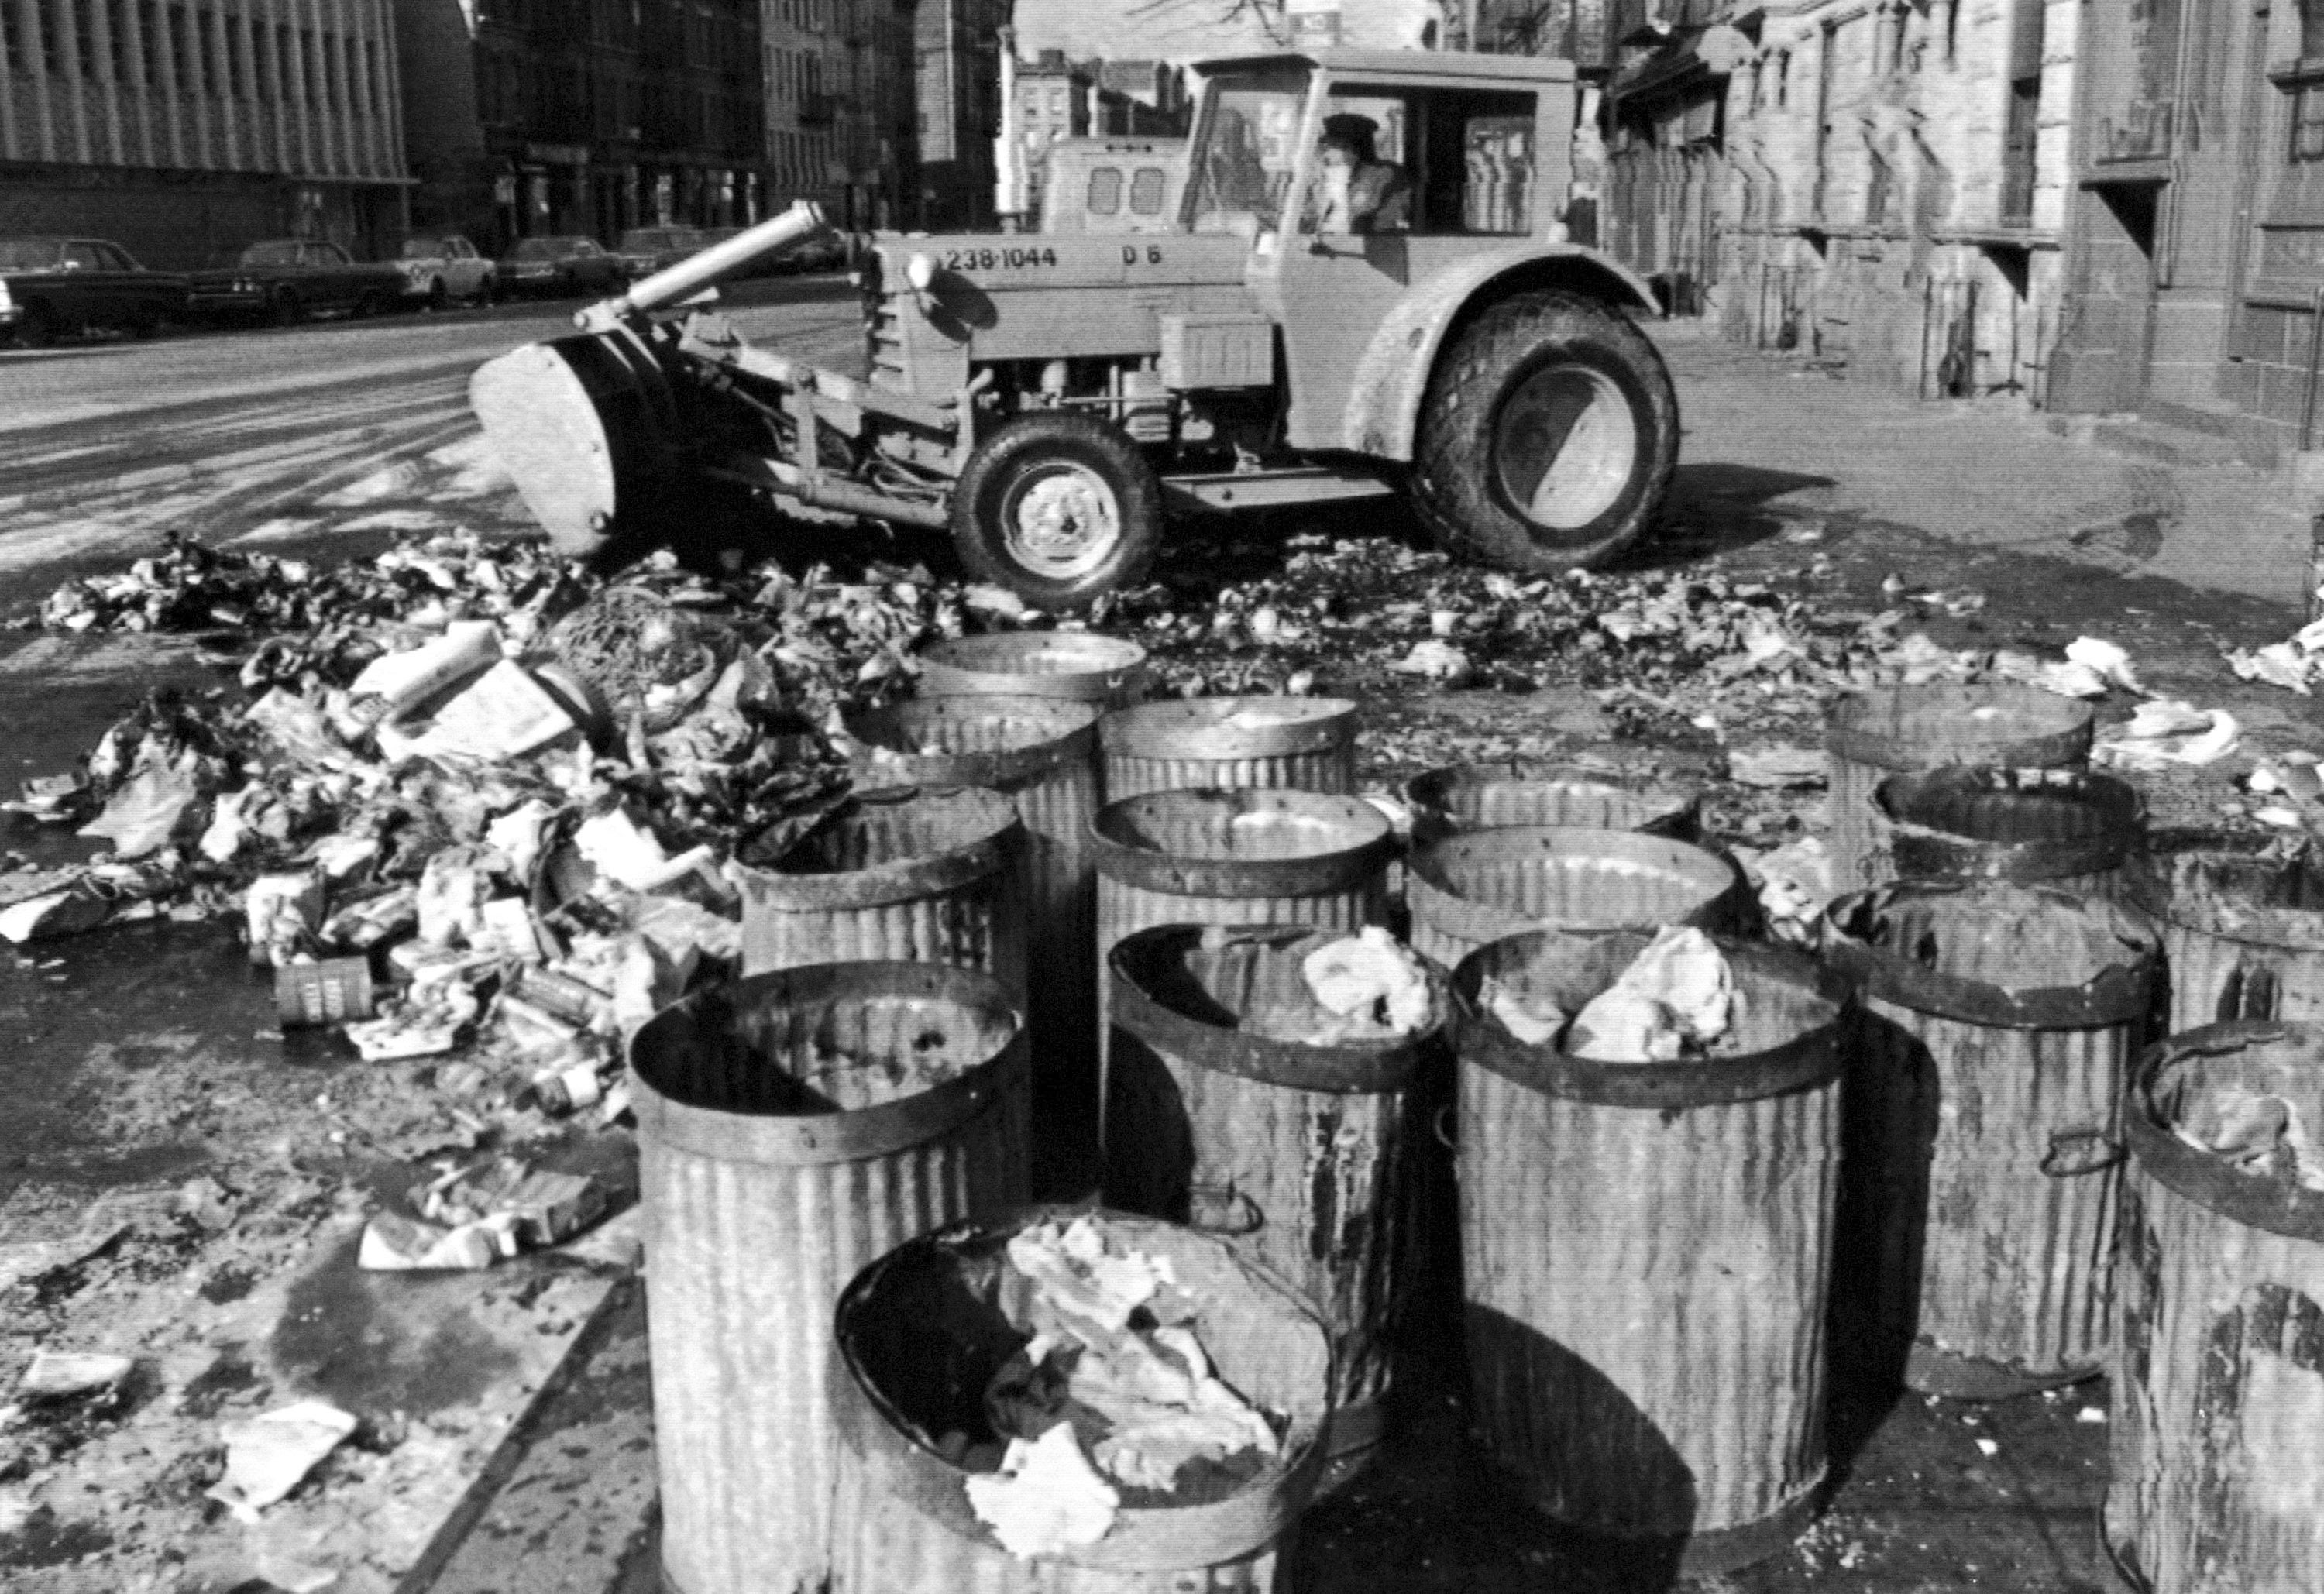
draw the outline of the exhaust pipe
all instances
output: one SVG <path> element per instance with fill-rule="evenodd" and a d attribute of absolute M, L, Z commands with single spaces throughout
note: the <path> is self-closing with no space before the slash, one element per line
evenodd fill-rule
<path fill-rule="evenodd" d="M 820 207 L 811 200 L 798 199 L 784 212 L 632 285 L 627 292 L 576 314 L 575 322 L 586 330 L 597 330 L 629 315 L 650 312 L 678 301 L 723 277 L 794 244 L 832 230 Z"/>

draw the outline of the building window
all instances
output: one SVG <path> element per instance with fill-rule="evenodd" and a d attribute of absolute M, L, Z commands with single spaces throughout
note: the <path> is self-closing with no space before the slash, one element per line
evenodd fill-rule
<path fill-rule="evenodd" d="M 2301 83 L 2294 91 L 2292 134 L 2292 160 L 2301 162 L 2324 161 L 2324 80 Z"/>
<path fill-rule="evenodd" d="M 1789 72 L 1792 60 L 1790 51 L 1784 51 L 1777 54 L 1776 104 L 1778 108 L 1786 108 L 1788 102 Z"/>

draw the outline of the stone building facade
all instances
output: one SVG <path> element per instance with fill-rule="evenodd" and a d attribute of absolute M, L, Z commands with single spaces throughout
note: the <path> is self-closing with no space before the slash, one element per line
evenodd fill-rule
<path fill-rule="evenodd" d="M 1069 62 L 1060 50 L 1048 50 L 1033 61 L 1019 63 L 1016 70 L 1015 104 L 1010 107 L 1009 130 L 1017 142 L 1020 171 L 1024 173 L 1025 214 L 1037 217 L 1040 213 L 1047 150 L 1056 140 L 1090 134 L 1096 78 L 1089 65 Z"/>
<path fill-rule="evenodd" d="M 414 225 L 458 228 L 490 251 L 530 235 L 584 235 L 609 243 L 631 226 L 743 225 L 763 213 L 770 198 L 763 172 L 759 0 L 396 0 L 410 161 L 419 184 L 412 199 Z"/>
<path fill-rule="evenodd" d="M 911 225 L 934 231 L 988 226 L 995 223 L 995 143 L 1004 123 L 1000 100 L 1001 33 L 1010 23 L 1011 0 L 919 0 L 915 16 L 918 108 L 918 199 Z"/>
<path fill-rule="evenodd" d="M 1611 83 L 1612 165 L 1652 174 L 1652 193 L 1625 195 L 1628 226 L 1612 229 L 1616 252 L 1654 278 L 1674 310 L 1710 316 L 1730 336 L 1765 347 L 1795 351 L 1928 397 L 2006 394 L 2043 404 L 2066 311 L 2062 263 L 2070 188 L 2080 0 L 1818 0 L 1782 9 L 1692 11 L 1661 41 L 1634 28 L 1625 38 L 1634 53 Z"/>
<path fill-rule="evenodd" d="M 2058 353 L 2052 402 L 2061 410 L 2138 412 L 2213 433 L 2249 461 L 2266 465 L 2316 447 L 2324 431 L 2319 373 L 2324 371 L 2324 2 L 2299 0 L 2257 8 L 2212 0 L 2138 0 L 2090 12 L 2079 148 L 2066 222 L 2069 239 L 2068 330 Z"/>
<path fill-rule="evenodd" d="M 819 200 L 835 225 L 858 230 L 899 225 L 918 188 L 918 88 L 914 7 L 906 0 L 762 0 L 767 160 L 779 203 L 803 197 Z"/>
<path fill-rule="evenodd" d="M 67 233 L 110 238 L 157 269 L 206 265 L 263 236 L 327 237 L 367 256 L 391 245 L 401 222 L 406 172 L 397 57 L 386 0 L 0 0 L 0 235 Z"/>

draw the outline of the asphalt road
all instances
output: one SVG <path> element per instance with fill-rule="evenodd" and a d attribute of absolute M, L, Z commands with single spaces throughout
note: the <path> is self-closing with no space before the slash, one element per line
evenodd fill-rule
<path fill-rule="evenodd" d="M 219 546 L 268 546 L 284 552 L 348 551 L 397 531 L 466 524 L 490 530 L 525 523 L 466 407 L 466 382 L 477 364 L 519 344 L 569 332 L 575 300 L 265 329 L 188 332 L 149 343 L 87 340 L 44 351 L 0 351 L 0 612 L 40 596 L 61 578 L 118 567 L 179 528 Z M 727 308 L 744 336 L 818 361 L 843 361 L 860 347 L 859 312 L 844 277 L 746 282 L 730 295 Z"/>

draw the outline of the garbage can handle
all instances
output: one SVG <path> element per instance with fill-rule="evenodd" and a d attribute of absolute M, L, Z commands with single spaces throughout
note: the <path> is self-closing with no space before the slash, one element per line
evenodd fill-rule
<path fill-rule="evenodd" d="M 1457 1102 L 1449 1102 L 1442 1106 L 1434 1116 L 1431 1127 L 1435 1138 L 1445 1150 L 1457 1154 L 1459 1148 L 1456 1132 Z"/>
<path fill-rule="evenodd" d="M 1194 1186 L 1189 1189 L 1189 1227 L 1214 1233 L 1234 1236 L 1252 1234 L 1264 1226 L 1264 1213 L 1249 1195 L 1231 1185 L 1225 1186 Z"/>
<path fill-rule="evenodd" d="M 2084 1127 L 2053 1132 L 2041 1165 L 2043 1173 L 2053 1177 L 2070 1177 L 2097 1172 L 2123 1161 L 2128 1153 L 2123 1142 L 2102 1129 Z"/>

